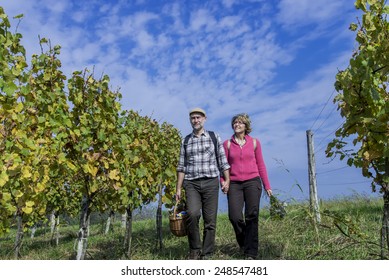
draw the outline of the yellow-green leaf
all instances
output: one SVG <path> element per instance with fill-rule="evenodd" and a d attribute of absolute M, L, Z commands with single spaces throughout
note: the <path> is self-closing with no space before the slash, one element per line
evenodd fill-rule
<path fill-rule="evenodd" d="M 32 208 L 30 207 L 26 207 L 28 206 L 24 207 L 23 206 L 22 211 L 27 214 L 28 214 L 32 213 Z"/>
<path fill-rule="evenodd" d="M 31 207 L 35 205 L 35 202 L 33 201 L 28 201 L 25 203 L 26 207 Z"/>
<path fill-rule="evenodd" d="M 19 102 L 15 108 L 15 112 L 18 113 L 20 113 L 23 109 L 24 107 L 22 102 Z"/>
<path fill-rule="evenodd" d="M 94 178 L 95 177 L 97 173 L 98 169 L 97 167 L 93 166 L 90 164 L 84 164 L 83 167 L 84 172 L 91 174 Z"/>
<path fill-rule="evenodd" d="M 65 162 L 66 160 L 66 155 L 64 153 L 60 153 L 58 156 L 58 162 L 61 163 Z"/>
<path fill-rule="evenodd" d="M 2 172 L 0 175 L 0 187 L 4 186 L 7 182 L 9 179 L 8 175 L 6 174 L 8 173 Z"/>
<path fill-rule="evenodd" d="M 11 194 L 9 193 L 3 193 L 2 200 L 6 202 L 6 201 L 10 201 L 11 199 Z"/>
<path fill-rule="evenodd" d="M 15 198 L 19 198 L 23 196 L 23 192 L 19 191 L 21 190 L 16 190 L 14 194 Z"/>
<path fill-rule="evenodd" d="M 30 171 L 30 168 L 26 166 L 22 168 L 22 179 L 26 178 L 30 178 L 32 175 Z"/>
<path fill-rule="evenodd" d="M 34 188 L 36 192 L 41 192 L 45 189 L 45 185 L 42 183 L 37 183 L 36 187 Z"/>
<path fill-rule="evenodd" d="M 67 167 L 73 171 L 76 171 L 77 167 L 71 162 L 70 161 L 66 161 L 66 163 Z"/>
<path fill-rule="evenodd" d="M 109 178 L 117 181 L 120 180 L 119 171 L 116 169 L 115 169 L 109 172 Z"/>

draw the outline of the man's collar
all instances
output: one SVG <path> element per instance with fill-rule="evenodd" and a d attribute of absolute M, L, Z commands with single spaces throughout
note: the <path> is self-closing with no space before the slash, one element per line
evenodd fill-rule
<path fill-rule="evenodd" d="M 209 134 L 208 134 L 207 130 L 203 129 L 202 134 L 201 132 L 200 136 L 204 136 L 208 137 Z M 192 132 L 192 136 L 194 137 L 198 137 L 194 132 L 193 130 Z"/>

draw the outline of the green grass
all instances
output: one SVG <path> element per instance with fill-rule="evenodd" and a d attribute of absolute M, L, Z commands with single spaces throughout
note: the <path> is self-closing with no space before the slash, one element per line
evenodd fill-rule
<path fill-rule="evenodd" d="M 320 260 L 360 260 L 379 259 L 379 242 L 383 201 L 364 197 L 354 197 L 322 202 L 320 206 L 321 214 L 321 223 L 315 227 L 312 216 L 308 210 L 308 204 L 296 204 L 288 206 L 286 218 L 277 220 L 270 218 L 269 208 L 262 208 L 260 214 L 259 237 L 260 242 L 259 253 L 259 259 L 272 260 L 305 260 L 309 259 Z M 132 255 L 130 259 L 147 260 L 163 260 L 186 259 L 188 251 L 188 245 L 186 237 L 176 237 L 170 233 L 167 215 L 164 212 L 163 227 L 163 249 L 157 251 L 155 218 L 136 220 L 133 224 Z M 78 226 L 66 224 L 60 226 L 60 241 L 58 247 L 50 244 L 50 230 L 44 227 L 38 229 L 32 240 L 27 232 L 24 237 L 21 259 L 30 260 L 62 260 L 75 259 L 76 253 L 75 249 Z M 88 241 L 87 259 L 98 260 L 110 260 L 127 259 L 123 253 L 123 240 L 124 232 L 119 223 L 115 223 L 113 232 L 106 235 L 102 235 L 103 223 L 95 222 L 91 227 L 91 232 Z M 219 214 L 218 218 L 215 259 L 242 259 L 238 249 L 232 227 L 226 214 Z M 0 237 L 0 259 L 13 259 L 13 251 L 15 232 L 11 231 L 8 235 Z"/>

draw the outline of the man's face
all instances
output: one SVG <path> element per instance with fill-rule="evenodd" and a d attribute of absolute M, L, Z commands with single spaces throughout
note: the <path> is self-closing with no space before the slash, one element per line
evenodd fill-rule
<path fill-rule="evenodd" d="M 193 129 L 197 131 L 201 131 L 199 130 L 203 129 L 206 118 L 205 116 L 199 113 L 192 113 L 190 116 L 190 121 Z"/>

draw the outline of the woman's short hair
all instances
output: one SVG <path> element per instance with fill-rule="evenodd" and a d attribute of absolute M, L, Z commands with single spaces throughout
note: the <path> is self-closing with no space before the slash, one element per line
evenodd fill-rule
<path fill-rule="evenodd" d="M 249 118 L 248 114 L 244 113 L 240 113 L 232 117 L 231 123 L 232 129 L 234 126 L 234 122 L 236 121 L 240 121 L 245 124 L 246 129 L 245 132 L 247 134 L 248 134 L 252 131 L 251 122 L 250 118 Z"/>

